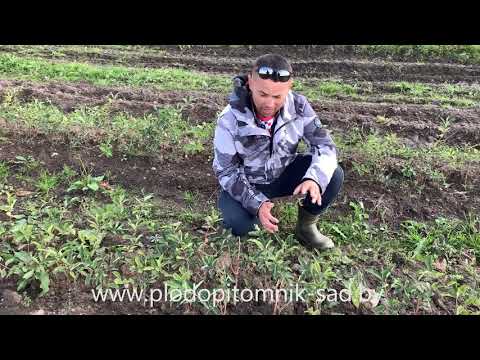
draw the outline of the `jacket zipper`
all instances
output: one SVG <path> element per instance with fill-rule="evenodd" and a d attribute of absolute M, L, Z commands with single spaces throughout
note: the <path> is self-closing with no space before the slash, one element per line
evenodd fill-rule
<path fill-rule="evenodd" d="M 270 142 L 270 157 L 272 156 L 273 146 L 273 140 L 276 133 L 286 125 L 290 123 L 293 120 L 288 121 L 283 124 L 277 129 L 275 129 L 276 123 L 276 119 L 273 125 L 272 123 L 272 128 L 273 134 L 271 135 Z"/>
<path fill-rule="evenodd" d="M 271 128 L 270 133 L 270 144 L 269 148 L 270 152 L 270 157 L 272 156 L 273 148 L 273 140 L 275 132 L 275 128 L 277 123 L 278 116 L 277 116 L 274 121 Z"/>

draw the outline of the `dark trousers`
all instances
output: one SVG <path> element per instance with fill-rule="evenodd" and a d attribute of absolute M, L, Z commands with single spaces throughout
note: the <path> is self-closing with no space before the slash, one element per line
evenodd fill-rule
<path fill-rule="evenodd" d="M 270 199 L 280 197 L 292 195 L 295 188 L 301 183 L 304 176 L 311 163 L 312 155 L 298 155 L 294 162 L 287 167 L 280 177 L 270 184 L 254 184 L 255 188 L 262 192 Z M 243 236 L 254 229 L 254 224 L 260 224 L 257 216 L 253 216 L 242 207 L 241 203 L 233 199 L 226 191 L 222 191 L 219 198 L 218 206 L 222 214 L 224 228 L 231 229 L 234 236 Z M 304 206 L 307 211 L 312 214 L 317 215 L 321 214 L 333 201 L 339 193 L 344 180 L 344 173 L 342 168 L 338 166 L 334 173 L 330 182 L 322 195 L 321 206 L 312 203 L 309 193 L 304 200 Z"/>

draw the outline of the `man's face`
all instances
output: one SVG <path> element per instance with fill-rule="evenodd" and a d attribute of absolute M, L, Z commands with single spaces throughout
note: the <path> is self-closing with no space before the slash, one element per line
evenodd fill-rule
<path fill-rule="evenodd" d="M 292 78 L 287 82 L 275 82 L 269 79 L 261 79 L 256 72 L 248 75 L 248 84 L 251 91 L 257 114 L 263 117 L 270 117 L 275 115 L 283 106 L 289 91 L 292 86 Z"/>

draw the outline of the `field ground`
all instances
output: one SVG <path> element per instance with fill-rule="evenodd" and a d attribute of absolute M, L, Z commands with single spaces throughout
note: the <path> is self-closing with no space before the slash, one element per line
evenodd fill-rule
<path fill-rule="evenodd" d="M 0 46 L 0 314 L 358 314 L 478 314 L 480 310 L 479 272 L 480 242 L 480 48 L 476 46 L 87 46 Z M 274 211 L 280 218 L 280 233 L 274 236 L 258 231 L 246 239 L 236 239 L 223 230 L 216 206 L 218 186 L 212 171 L 212 140 L 216 117 L 226 104 L 232 76 L 247 69 L 254 57 L 269 51 L 281 52 L 291 59 L 295 72 L 295 90 L 307 96 L 322 121 L 332 132 L 346 176 L 340 197 L 321 219 L 320 230 L 334 238 L 338 247 L 328 252 L 310 252 L 298 245 L 292 235 L 297 213 L 291 199 L 280 199 Z M 154 289 L 191 289 L 197 284 L 206 289 L 285 289 L 297 284 L 311 293 L 304 302 L 268 301 L 235 303 L 231 301 L 184 303 L 159 302 L 152 307 L 138 301 L 93 301 L 91 289 Z M 333 296 L 320 303 L 312 293 L 317 289 L 348 290 L 352 297 L 347 302 Z"/>

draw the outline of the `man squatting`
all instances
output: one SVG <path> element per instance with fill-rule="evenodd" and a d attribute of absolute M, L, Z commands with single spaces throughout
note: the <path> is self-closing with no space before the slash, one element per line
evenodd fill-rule
<path fill-rule="evenodd" d="M 297 240 L 307 248 L 326 249 L 334 247 L 333 241 L 319 232 L 316 224 L 321 213 L 331 204 L 338 194 L 343 183 L 344 173 L 337 161 L 337 149 L 329 133 L 322 125 L 319 119 L 306 97 L 292 91 L 292 66 L 285 57 L 275 54 L 268 54 L 258 58 L 247 75 L 241 75 L 234 78 L 234 90 L 229 99 L 229 103 L 219 116 L 215 132 L 213 169 L 222 189 L 219 199 L 218 205 L 222 215 L 224 228 L 231 229 L 233 236 L 244 236 L 254 229 L 255 224 L 262 225 L 265 230 L 271 233 L 278 231 L 279 220 L 274 217 L 271 212 L 274 198 L 297 194 L 306 195 L 303 200 L 298 201 L 298 216 L 295 232 Z M 302 138 L 309 148 L 309 153 L 297 154 L 297 147 Z"/>

